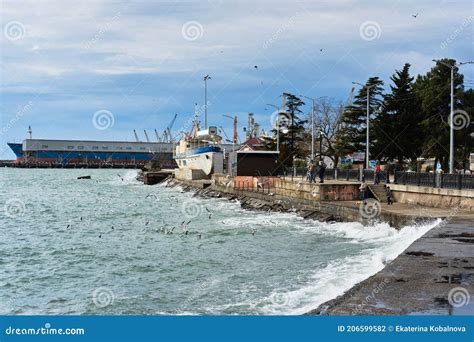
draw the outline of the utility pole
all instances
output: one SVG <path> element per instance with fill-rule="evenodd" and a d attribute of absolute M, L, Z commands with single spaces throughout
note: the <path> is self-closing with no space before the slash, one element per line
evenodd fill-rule
<path fill-rule="evenodd" d="M 367 97 L 367 105 L 366 103 L 367 108 L 366 121 L 366 169 L 369 169 L 369 144 L 370 140 L 369 135 L 370 113 L 370 89 L 376 85 L 367 86 L 362 84 L 358 82 L 352 82 L 353 84 L 357 84 L 363 86 L 361 87 L 366 87 Z"/>
<path fill-rule="evenodd" d="M 454 173 L 454 128 L 453 130 L 454 122 L 454 68 L 466 64 L 474 64 L 473 61 L 466 62 L 462 62 L 458 64 L 455 63 L 451 65 L 442 61 L 433 59 L 433 62 L 441 64 L 450 68 L 450 114 L 449 123 L 450 121 L 450 138 L 449 161 L 449 173 Z"/>
<path fill-rule="evenodd" d="M 315 99 L 307 96 L 301 95 L 301 96 L 306 98 L 312 101 L 311 114 L 311 161 L 314 161 L 314 146 L 315 134 L 314 123 Z"/>
<path fill-rule="evenodd" d="M 319 100 L 326 97 L 327 96 L 323 96 L 315 99 L 304 95 L 299 95 L 312 101 L 311 118 L 311 160 L 314 160 L 314 151 L 315 133 L 315 129 L 314 120 L 316 104 L 316 100 Z M 322 129 L 323 128 L 320 128 L 320 133 Z M 320 148 L 320 154 L 322 153 Z"/>
<path fill-rule="evenodd" d="M 205 87 L 205 117 L 204 121 L 205 125 L 205 129 L 207 129 L 207 109 L 208 105 L 207 98 L 207 81 L 212 78 L 208 75 L 207 75 L 202 79 L 204 79 Z"/>

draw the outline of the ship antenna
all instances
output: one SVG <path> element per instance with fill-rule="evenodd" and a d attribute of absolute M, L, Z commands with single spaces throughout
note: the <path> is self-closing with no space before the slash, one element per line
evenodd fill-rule
<path fill-rule="evenodd" d="M 30 125 L 28 128 L 28 131 L 27 131 L 29 139 L 32 139 L 32 130 Z"/>

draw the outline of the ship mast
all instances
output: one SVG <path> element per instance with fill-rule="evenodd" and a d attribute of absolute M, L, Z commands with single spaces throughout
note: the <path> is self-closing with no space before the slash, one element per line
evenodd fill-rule
<path fill-rule="evenodd" d="M 199 130 L 199 123 L 198 118 L 199 114 L 198 107 L 197 103 L 195 104 L 194 119 L 193 126 L 189 134 L 189 137 L 192 138 L 196 137 L 197 133 Z"/>

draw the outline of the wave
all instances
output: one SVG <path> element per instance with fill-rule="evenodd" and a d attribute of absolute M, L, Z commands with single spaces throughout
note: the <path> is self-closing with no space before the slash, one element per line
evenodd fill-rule
<path fill-rule="evenodd" d="M 376 247 L 372 248 L 361 248 L 358 254 L 342 258 L 335 259 L 323 267 L 313 270 L 308 274 L 294 279 L 293 283 L 303 285 L 291 290 L 275 287 L 271 292 L 257 298 L 221 305 L 211 305 L 202 309 L 209 314 L 239 314 L 242 310 L 258 315 L 300 315 L 308 312 L 325 302 L 341 295 L 358 283 L 370 277 L 383 269 L 388 262 L 394 259 L 416 240 L 442 221 L 439 219 L 428 224 L 407 226 L 399 230 L 395 229 L 384 223 L 380 223 L 373 226 L 364 226 L 356 222 L 328 224 L 314 221 L 311 226 L 299 226 L 299 231 L 318 231 L 325 234 L 341 236 L 360 241 L 375 243 Z"/>
<path fill-rule="evenodd" d="M 260 309 L 262 314 L 297 314 L 302 314 L 314 309 L 321 304 L 342 294 L 358 283 L 381 271 L 388 262 L 394 259 L 399 255 L 415 241 L 441 222 L 440 219 L 428 224 L 407 226 L 399 230 L 394 229 L 384 222 L 373 226 L 366 226 L 356 223 L 345 223 L 326 225 L 320 225 L 319 229 L 331 234 L 368 241 L 375 241 L 380 243 L 380 248 L 362 250 L 359 255 L 348 257 L 332 262 L 324 268 L 316 270 L 311 277 L 312 281 L 306 285 L 298 289 L 290 291 L 274 291 L 262 301 L 263 305 Z M 276 296 L 283 297 L 284 305 L 274 300 Z"/>
<path fill-rule="evenodd" d="M 128 170 L 124 173 L 122 173 L 122 170 L 117 170 L 116 174 L 110 176 L 109 184 L 114 185 L 143 185 L 143 183 L 137 180 L 138 170 Z"/>

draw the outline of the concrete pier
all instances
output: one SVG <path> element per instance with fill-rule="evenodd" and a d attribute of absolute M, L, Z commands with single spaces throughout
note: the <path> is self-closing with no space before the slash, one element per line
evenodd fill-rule
<path fill-rule="evenodd" d="M 156 171 L 148 171 L 143 173 L 143 180 L 144 184 L 148 185 L 152 185 L 157 184 L 163 181 L 167 178 L 173 175 L 174 171 L 175 170 L 162 169 L 164 170 Z"/>

